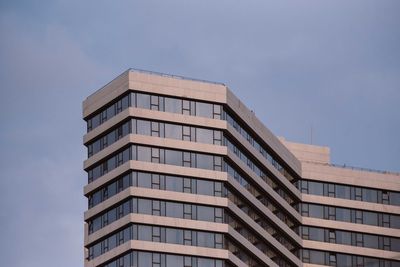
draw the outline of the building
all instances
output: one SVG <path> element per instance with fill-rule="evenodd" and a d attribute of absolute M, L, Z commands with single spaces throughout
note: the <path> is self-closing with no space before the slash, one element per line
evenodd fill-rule
<path fill-rule="evenodd" d="M 330 163 L 329 148 L 288 142 L 273 135 L 240 100 L 223 84 L 145 71 L 129 69 L 83 101 L 83 117 L 87 124 L 87 132 L 82 139 L 88 150 L 88 159 L 83 163 L 88 175 L 88 183 L 83 189 L 90 205 L 84 215 L 85 225 L 85 267 L 124 267 L 129 266 L 188 267 L 275 266 L 400 266 L 400 174 L 339 167 Z"/>

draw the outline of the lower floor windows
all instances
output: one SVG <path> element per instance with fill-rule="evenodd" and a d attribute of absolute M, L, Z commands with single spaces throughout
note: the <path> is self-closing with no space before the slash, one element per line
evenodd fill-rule
<path fill-rule="evenodd" d="M 400 265 L 400 261 L 396 261 L 367 257 L 358 256 L 347 254 L 336 253 L 314 250 L 303 249 L 301 255 L 302 261 L 305 263 L 333 266 L 341 267 L 344 266 L 367 267 L 395 267 Z"/>
<path fill-rule="evenodd" d="M 227 267 L 232 266 L 222 260 L 217 259 L 198 257 L 177 255 L 171 254 L 157 253 L 137 251 L 133 251 L 121 257 L 101 266 L 102 267 Z"/>
<path fill-rule="evenodd" d="M 133 224 L 104 239 L 88 248 L 89 252 L 88 259 L 91 260 L 124 243 L 130 240 L 138 240 L 175 244 L 222 249 L 223 247 L 223 234 L 210 232 L 165 227 Z"/>
<path fill-rule="evenodd" d="M 223 223 L 223 208 L 219 207 L 189 204 L 177 202 L 159 200 L 142 198 L 132 198 L 105 212 L 104 213 L 93 218 L 88 221 L 89 233 L 90 234 L 123 217 L 130 213 L 148 214 L 150 215 L 189 219 L 194 220 L 216 222 Z"/>

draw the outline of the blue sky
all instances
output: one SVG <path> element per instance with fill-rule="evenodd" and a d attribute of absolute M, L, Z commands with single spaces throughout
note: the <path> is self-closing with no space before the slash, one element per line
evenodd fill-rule
<path fill-rule="evenodd" d="M 145 69 L 226 83 L 235 94 L 276 134 L 289 140 L 310 143 L 310 128 L 313 127 L 313 144 L 330 146 L 334 163 L 395 171 L 400 172 L 400 15 L 400 1 L 392 1 L 195 1 L 78 1 L 72 0 L 0 1 L 0 155 L 1 177 L 0 181 L 1 229 L 0 257 L 2 265 L 20 267 L 53 266 L 56 261 L 58 267 L 83 266 L 83 212 L 87 205 L 82 194 L 87 175 L 81 169 L 86 153 L 81 141 L 86 127 L 81 118 L 81 103 L 85 97 L 130 67 Z"/>

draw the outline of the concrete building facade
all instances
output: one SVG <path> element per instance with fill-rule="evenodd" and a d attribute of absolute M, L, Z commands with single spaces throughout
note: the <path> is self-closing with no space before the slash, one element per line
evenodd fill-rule
<path fill-rule="evenodd" d="M 88 159 L 83 162 L 88 175 L 88 183 L 83 189 L 88 201 L 88 210 L 84 213 L 85 227 L 85 267 L 149 267 L 195 267 L 274 266 L 400 266 L 400 174 L 338 167 L 330 163 L 329 148 L 289 142 L 272 134 L 240 100 L 223 84 L 145 71 L 130 69 L 90 96 L 83 103 L 83 117 L 87 124 L 87 131 L 82 140 L 88 151 Z"/>

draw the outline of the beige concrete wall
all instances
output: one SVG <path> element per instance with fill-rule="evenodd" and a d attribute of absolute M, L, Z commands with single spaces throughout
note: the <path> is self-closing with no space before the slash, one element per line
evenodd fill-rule
<path fill-rule="evenodd" d="M 84 100 L 82 105 L 83 109 L 83 118 L 85 118 L 94 112 L 95 112 L 103 106 L 113 100 L 117 98 L 121 95 L 128 90 L 129 83 L 128 79 L 129 73 L 130 72 L 126 71 L 120 75 L 106 85 L 95 92 L 89 96 Z"/>
<path fill-rule="evenodd" d="M 364 210 L 369 211 L 381 212 L 395 214 L 400 214 L 400 206 L 387 205 L 367 202 L 351 200 L 345 199 L 322 196 L 305 194 L 302 194 L 302 200 L 303 202 L 319 204 L 333 206 L 348 208 Z"/>
<path fill-rule="evenodd" d="M 400 252 L 394 252 L 376 249 L 360 247 L 345 245 L 329 243 L 315 241 L 307 240 L 303 240 L 303 246 L 308 249 L 319 250 L 330 251 L 338 253 L 349 254 L 360 256 L 379 258 L 390 260 L 400 260 Z"/>
<path fill-rule="evenodd" d="M 287 141 L 284 137 L 279 137 L 279 139 L 295 156 L 298 159 L 302 162 L 312 162 L 329 164 L 330 162 L 330 148 L 325 146 L 320 146 L 308 144 L 304 144 Z"/>
<path fill-rule="evenodd" d="M 356 232 L 360 232 L 370 234 L 386 236 L 399 237 L 400 239 L 400 229 L 389 228 L 360 224 L 332 220 L 318 219 L 320 218 L 303 217 L 302 220 L 303 225 L 310 226 L 318 227 L 322 227 L 330 229 L 335 229 Z"/>
<path fill-rule="evenodd" d="M 396 191 L 400 191 L 400 175 L 390 174 L 386 174 L 374 172 L 363 171 L 337 167 L 321 164 L 317 164 L 304 162 L 302 163 L 303 173 L 303 178 L 312 180 L 345 184 L 364 187 L 368 187 L 387 190 Z"/>

